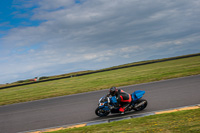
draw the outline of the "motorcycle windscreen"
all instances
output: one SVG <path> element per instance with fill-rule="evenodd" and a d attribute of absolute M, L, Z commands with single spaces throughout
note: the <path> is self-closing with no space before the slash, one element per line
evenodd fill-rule
<path fill-rule="evenodd" d="M 138 90 L 136 91 L 135 92 L 131 94 L 133 99 L 133 100 L 137 100 L 141 98 L 142 98 L 145 93 L 145 91 Z"/>

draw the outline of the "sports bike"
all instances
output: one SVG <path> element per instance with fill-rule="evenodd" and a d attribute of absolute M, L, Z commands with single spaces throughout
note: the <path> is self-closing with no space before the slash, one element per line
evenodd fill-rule
<path fill-rule="evenodd" d="M 120 113 L 119 110 L 120 106 L 119 106 L 117 101 L 116 96 L 106 96 L 108 95 L 104 96 L 100 98 L 98 106 L 95 111 L 95 114 L 100 117 L 106 116 L 111 113 L 111 114 L 116 113 Z M 142 98 L 145 93 L 145 91 L 138 90 L 134 92 L 131 95 L 132 100 L 130 104 L 126 107 L 125 112 L 134 110 L 136 111 L 140 111 L 146 108 L 147 104 L 147 100 L 146 100 Z"/>

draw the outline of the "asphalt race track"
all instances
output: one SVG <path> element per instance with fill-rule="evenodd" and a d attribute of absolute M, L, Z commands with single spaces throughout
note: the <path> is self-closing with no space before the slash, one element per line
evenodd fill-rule
<path fill-rule="evenodd" d="M 102 118 L 96 116 L 94 112 L 97 106 L 99 98 L 104 95 L 108 93 L 108 90 L 99 91 L 79 94 L 69 96 L 65 96 L 30 102 L 8 105 L 0 107 L 0 133 L 13 133 L 45 128 L 58 126 L 78 123 L 90 121 L 101 120 Z M 197 76 L 192 76 L 161 81 L 142 84 L 122 87 L 127 92 L 131 93 L 136 90 L 145 90 L 146 92 L 144 98 L 147 99 L 149 104 L 145 110 L 138 112 L 130 112 L 126 115 L 149 112 L 166 109 L 172 108 L 192 105 L 200 103 L 200 75 L 195 75 Z M 121 116 L 119 113 L 114 115 L 109 115 L 108 117 L 104 117 L 103 119 L 107 118 L 113 118 Z"/>

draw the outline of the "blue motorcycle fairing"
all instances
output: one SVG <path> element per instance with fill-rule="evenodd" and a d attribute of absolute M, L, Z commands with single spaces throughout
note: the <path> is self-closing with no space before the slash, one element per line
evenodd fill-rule
<path fill-rule="evenodd" d="M 110 99 L 110 103 L 113 105 L 117 104 L 117 101 L 116 96 L 112 96 L 114 97 L 109 97 Z M 109 110 L 111 109 L 107 106 L 103 105 L 98 107 L 102 109 L 105 110 Z M 107 101 L 103 103 L 105 104 L 109 102 L 107 102 Z M 103 97 L 102 96 L 102 98 L 103 98 Z"/>
<path fill-rule="evenodd" d="M 138 90 L 136 91 L 135 92 L 131 94 L 133 101 L 135 101 L 141 98 L 142 98 L 145 93 L 145 91 Z"/>
<path fill-rule="evenodd" d="M 107 106 L 103 105 L 98 107 L 103 110 L 109 111 L 111 109 Z"/>
<path fill-rule="evenodd" d="M 111 109 L 107 106 L 104 106 L 103 110 L 109 111 Z"/>
<path fill-rule="evenodd" d="M 103 105 L 101 106 L 98 107 L 100 108 L 104 108 L 106 106 Z"/>

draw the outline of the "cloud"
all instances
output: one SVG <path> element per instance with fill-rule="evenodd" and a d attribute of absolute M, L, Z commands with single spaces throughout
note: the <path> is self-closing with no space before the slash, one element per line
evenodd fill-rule
<path fill-rule="evenodd" d="M 41 10 L 53 10 L 63 7 L 61 8 L 65 8 L 70 6 L 74 4 L 74 0 L 66 0 L 68 1 L 64 0 L 50 1 L 49 0 L 47 4 L 47 2 L 48 1 L 42 0 L 38 2 L 39 8 Z"/>
<path fill-rule="evenodd" d="M 19 12 L 18 17 L 20 13 L 28 15 L 29 21 L 39 21 L 38 25 L 20 27 L 16 27 L 12 29 L 4 36 L 0 38 L 0 43 L 4 46 L 0 49 L 1 75 L 20 75 L 28 72 L 30 76 L 64 72 L 56 68 L 67 70 L 72 70 L 71 67 L 75 68 L 74 70 L 83 69 L 97 69 L 99 68 L 148 59 L 155 54 L 168 55 L 180 50 L 185 51 L 189 46 L 192 49 L 199 49 L 199 23 L 200 13 L 199 4 L 196 0 L 188 1 L 176 1 L 168 0 L 164 1 L 156 0 L 146 0 L 142 1 L 136 0 L 132 1 L 128 0 L 116 0 L 111 2 L 106 0 L 81 0 L 80 3 L 73 0 L 61 0 L 51 1 L 43 0 L 37 1 L 29 0 L 28 3 L 23 0 L 19 1 L 14 1 L 16 7 L 20 9 L 23 7 L 23 10 L 28 12 Z M 16 6 L 20 3 L 21 7 Z"/>

